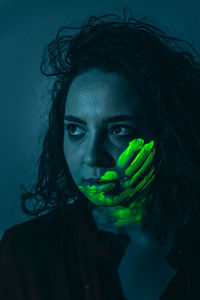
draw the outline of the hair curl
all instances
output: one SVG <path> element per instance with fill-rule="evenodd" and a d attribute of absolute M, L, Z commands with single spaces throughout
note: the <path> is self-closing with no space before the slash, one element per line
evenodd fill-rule
<path fill-rule="evenodd" d="M 120 72 L 132 80 L 152 112 L 158 132 L 159 147 L 163 157 L 163 162 L 156 187 L 155 194 L 151 203 L 147 203 L 144 223 L 147 227 L 153 225 L 155 233 L 158 237 L 162 237 L 173 228 L 178 228 L 185 225 L 199 211 L 200 163 L 200 120 L 199 116 L 200 86 L 200 69 L 199 58 L 193 47 L 187 42 L 170 36 L 160 29 L 143 19 L 138 19 L 131 17 L 127 19 L 113 14 L 107 14 L 99 17 L 92 16 L 85 25 L 78 27 L 62 27 L 58 32 L 55 39 L 48 46 L 47 53 L 41 65 L 41 72 L 48 77 L 55 77 L 52 93 L 52 104 L 49 116 L 49 126 L 43 144 L 43 149 L 40 157 L 38 173 L 38 179 L 33 192 L 24 191 L 22 195 L 22 208 L 27 214 L 37 216 L 46 211 L 65 213 L 69 219 L 81 208 L 87 209 L 93 207 L 88 205 L 87 199 L 81 195 L 72 179 L 64 157 L 63 148 L 63 142 L 64 126 L 63 121 L 66 96 L 70 85 L 75 76 L 88 69 L 96 67 L 107 71 Z M 31 199 L 35 201 L 34 208 L 28 208 L 27 203 Z M 69 197 L 78 197 L 78 201 L 70 204 Z"/>

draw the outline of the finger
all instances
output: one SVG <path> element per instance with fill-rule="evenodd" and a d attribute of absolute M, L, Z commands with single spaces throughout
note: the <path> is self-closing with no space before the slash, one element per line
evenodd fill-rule
<path fill-rule="evenodd" d="M 136 209 L 134 210 L 138 209 L 136 210 L 141 209 L 143 209 L 143 205 L 147 198 L 146 195 L 142 195 L 142 198 L 140 195 L 139 202 L 137 198 L 137 201 L 135 201 L 131 202 L 129 206 L 131 210 L 132 209 Z"/>
<path fill-rule="evenodd" d="M 89 194 L 87 195 L 89 196 L 87 196 L 90 201 L 96 205 L 107 206 L 111 206 L 112 204 L 112 198 L 105 196 L 103 192 L 99 192 L 101 193 Z"/>
<path fill-rule="evenodd" d="M 125 173 L 126 176 L 130 176 L 138 170 L 141 165 L 146 159 L 149 154 L 152 150 L 154 146 L 154 141 L 151 141 L 151 142 L 144 145 L 141 150 L 131 164 L 126 170 Z"/>
<path fill-rule="evenodd" d="M 151 152 L 146 160 L 142 166 L 138 171 L 139 172 L 136 172 L 130 180 L 127 180 L 127 176 L 126 178 L 125 176 L 126 180 L 125 179 L 122 185 L 123 188 L 127 188 L 132 186 L 141 175 L 143 173 L 144 173 L 151 163 L 152 162 L 155 155 L 155 147 L 152 152 Z"/>
<path fill-rule="evenodd" d="M 96 191 L 99 192 L 105 192 L 103 193 L 108 192 L 114 189 L 115 188 L 115 184 L 113 183 L 106 183 L 108 184 L 103 184 L 99 186 L 96 187 Z"/>
<path fill-rule="evenodd" d="M 119 177 L 118 173 L 114 171 L 108 171 L 103 175 L 101 176 L 100 181 L 100 182 L 103 181 L 113 181 L 118 179 Z"/>
<path fill-rule="evenodd" d="M 86 196 L 91 202 L 97 205 L 105 206 L 109 206 L 112 205 L 112 198 L 108 197 L 104 195 L 104 192 L 96 192 L 96 186 L 87 186 L 86 188 L 82 186 L 79 186 L 79 188 Z"/>
<path fill-rule="evenodd" d="M 145 176 L 143 180 L 139 183 L 135 189 L 138 191 L 144 188 L 144 187 L 153 176 L 153 180 L 154 178 L 153 174 L 154 176 L 155 167 L 153 167 L 149 173 L 149 174 Z"/>
<path fill-rule="evenodd" d="M 121 168 L 123 168 L 126 164 L 133 156 L 135 152 L 139 151 L 143 147 L 144 141 L 143 139 L 135 139 L 130 142 L 128 147 L 119 157 L 117 161 L 117 166 Z"/>
<path fill-rule="evenodd" d="M 89 193 L 94 193 L 107 192 L 115 188 L 115 184 L 113 183 L 108 183 L 100 185 L 95 185 L 91 186 L 87 185 L 86 188 Z"/>
<path fill-rule="evenodd" d="M 106 206 L 108 206 L 113 205 L 113 201 L 114 203 L 118 203 L 114 201 L 114 197 L 112 198 L 104 194 L 115 188 L 115 184 L 113 183 L 108 183 L 106 184 L 98 186 L 96 185 L 91 186 L 87 185 L 85 189 L 85 187 L 79 187 L 82 192 L 86 194 L 86 195 L 90 201 L 97 205 Z"/>
<path fill-rule="evenodd" d="M 125 200 L 126 198 L 127 200 L 131 198 L 140 190 L 141 190 L 150 179 L 152 177 L 155 170 L 154 166 L 149 173 L 149 174 L 145 176 L 143 180 L 134 188 L 132 188 L 130 187 L 123 191 L 120 195 L 120 202 Z M 155 178 L 154 176 L 152 180 Z"/>
<path fill-rule="evenodd" d="M 153 174 L 152 176 L 147 182 L 142 189 L 142 191 L 146 189 L 148 187 L 149 187 L 153 180 L 155 179 L 156 175 L 157 174 Z"/>
<path fill-rule="evenodd" d="M 145 162 L 144 163 L 140 169 L 139 167 L 139 170 L 135 173 L 130 181 L 130 185 L 131 185 L 140 177 L 142 173 L 144 173 L 147 168 L 151 163 L 155 155 L 155 148 L 154 148 L 147 158 Z"/>

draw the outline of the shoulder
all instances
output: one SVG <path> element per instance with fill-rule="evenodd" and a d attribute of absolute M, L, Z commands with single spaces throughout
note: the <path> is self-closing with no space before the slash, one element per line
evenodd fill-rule
<path fill-rule="evenodd" d="M 34 237 L 39 235 L 47 229 L 47 226 L 51 226 L 51 223 L 53 222 L 48 222 L 49 218 L 49 215 L 45 215 L 24 222 L 13 226 L 6 230 L 3 235 L 2 240 L 9 237 L 10 239 L 11 237 L 14 239 L 20 240 L 20 239 L 25 237 L 27 238 L 29 237 L 34 238 Z"/>
<path fill-rule="evenodd" d="M 47 250 L 49 246 L 53 244 L 56 245 L 58 241 L 62 238 L 62 235 L 67 235 L 67 233 L 70 229 L 68 225 L 63 222 L 63 218 L 53 218 L 48 214 L 44 215 L 17 225 L 13 226 L 5 231 L 2 238 L 0 242 L 0 254 L 8 252 L 18 256 L 25 256 L 29 253 L 35 252 L 36 254 L 41 252 Z"/>

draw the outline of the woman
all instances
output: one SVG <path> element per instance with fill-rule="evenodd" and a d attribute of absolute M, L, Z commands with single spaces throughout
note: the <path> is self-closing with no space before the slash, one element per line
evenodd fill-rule
<path fill-rule="evenodd" d="M 91 17 L 86 24 L 74 32 L 75 28 L 64 27 L 59 30 L 57 36 L 48 46 L 48 54 L 41 66 L 42 73 L 47 76 L 54 76 L 55 80 L 52 92 L 52 105 L 49 116 L 49 127 L 45 137 L 39 167 L 37 183 L 33 192 L 25 192 L 22 196 L 22 208 L 28 215 L 39 216 L 35 219 L 13 227 L 5 232 L 1 242 L 0 281 L 0 299 L 74 299 L 100 300 L 147 299 L 196 299 L 200 298 L 199 283 L 199 207 L 200 125 L 198 107 L 200 92 L 199 62 L 186 42 L 170 37 L 153 25 L 134 18 L 122 18 L 116 15 L 106 15 L 99 17 Z M 30 207 L 29 200 L 34 200 L 34 207 Z"/>

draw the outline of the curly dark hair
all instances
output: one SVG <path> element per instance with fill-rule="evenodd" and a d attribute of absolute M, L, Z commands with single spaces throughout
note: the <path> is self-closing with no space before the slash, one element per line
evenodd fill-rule
<path fill-rule="evenodd" d="M 163 159 L 152 202 L 146 204 L 146 211 L 143 222 L 144 226 L 153 226 L 155 234 L 160 238 L 168 232 L 186 225 L 199 211 L 200 171 L 200 120 L 199 116 L 200 86 L 200 66 L 198 53 L 188 42 L 170 36 L 162 30 L 144 18 L 124 17 L 113 14 L 107 14 L 99 17 L 91 16 L 86 24 L 78 27 L 63 27 L 59 29 L 55 38 L 49 45 L 41 65 L 41 72 L 48 77 L 55 77 L 52 93 L 52 104 L 49 115 L 49 126 L 43 142 L 43 149 L 39 160 L 38 179 L 31 192 L 24 189 L 22 196 L 22 207 L 25 213 L 34 216 L 38 216 L 45 212 L 52 212 L 56 214 L 65 213 L 68 221 L 82 209 L 90 210 L 93 206 L 88 201 L 79 191 L 74 183 L 65 160 L 63 150 L 64 120 L 64 110 L 67 93 L 70 85 L 75 76 L 91 68 L 96 67 L 106 71 L 119 72 L 131 79 L 153 114 L 158 133 L 159 146 Z M 27 207 L 30 200 L 34 201 L 33 207 Z M 78 200 L 71 204 L 70 199 L 74 198 Z"/>

